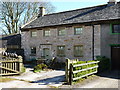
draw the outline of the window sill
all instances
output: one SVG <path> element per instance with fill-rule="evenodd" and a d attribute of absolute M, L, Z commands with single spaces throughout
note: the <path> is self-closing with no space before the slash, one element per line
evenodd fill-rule
<path fill-rule="evenodd" d="M 43 36 L 46 37 L 51 37 L 49 36 Z"/>
<path fill-rule="evenodd" d="M 37 38 L 37 36 L 33 36 L 30 38 Z"/>
<path fill-rule="evenodd" d="M 65 57 L 65 55 L 56 55 L 59 57 Z"/>
<path fill-rule="evenodd" d="M 110 33 L 113 35 L 120 35 L 120 33 Z"/>
<path fill-rule="evenodd" d="M 73 56 L 76 57 L 84 57 L 82 56 Z"/>
<path fill-rule="evenodd" d="M 73 34 L 76 35 L 82 35 L 82 33 L 80 34 Z"/>
<path fill-rule="evenodd" d="M 36 54 L 30 54 L 30 56 L 36 56 Z"/>

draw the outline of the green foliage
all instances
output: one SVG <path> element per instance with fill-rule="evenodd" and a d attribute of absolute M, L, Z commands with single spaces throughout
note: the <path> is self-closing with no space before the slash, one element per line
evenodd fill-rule
<path fill-rule="evenodd" d="M 15 80 L 17 80 L 17 79 L 5 77 L 0 77 L 0 82 L 7 82 Z"/>
<path fill-rule="evenodd" d="M 102 72 L 108 70 L 110 70 L 110 59 L 105 57 L 106 56 L 96 56 L 97 61 L 100 61 L 99 64 L 98 72 Z"/>
<path fill-rule="evenodd" d="M 73 78 L 80 77 L 87 74 L 97 71 L 97 68 L 93 68 L 95 69 L 91 69 L 83 71 L 73 74 Z M 90 64 L 76 67 L 73 67 L 73 71 L 75 71 L 85 69 L 96 66 L 99 64 L 97 63 L 93 64 Z M 80 61 L 76 63 L 72 64 L 74 65 L 83 64 L 85 63 L 95 62 L 97 62 L 93 60 L 91 61 Z"/>
<path fill-rule="evenodd" d="M 39 72 L 47 68 L 48 66 L 47 65 L 42 63 L 43 64 L 40 64 L 34 67 L 34 72 Z"/>

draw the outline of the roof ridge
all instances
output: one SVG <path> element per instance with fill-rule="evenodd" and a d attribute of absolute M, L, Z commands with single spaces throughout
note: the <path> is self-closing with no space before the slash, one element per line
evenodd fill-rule
<path fill-rule="evenodd" d="M 22 28 L 27 25 L 33 21 L 37 19 L 37 17 L 36 17 L 32 19 L 26 23 L 21 26 L 21 28 Z"/>
<path fill-rule="evenodd" d="M 54 15 L 55 14 L 59 14 L 63 13 L 76 11 L 81 10 L 93 8 L 97 7 L 101 7 L 106 5 L 108 4 L 101 4 L 103 5 L 99 5 L 88 7 L 81 8 L 72 10 L 65 11 L 53 13 L 44 15 L 45 16 Z"/>
<path fill-rule="evenodd" d="M 116 19 L 119 18 L 118 15 L 115 15 L 119 12 L 118 11 L 119 8 L 117 4 L 113 5 L 104 4 L 102 5 L 98 5 L 90 7 L 82 8 L 74 10 L 72 10 L 61 12 L 49 14 L 43 16 L 38 18 L 22 28 L 20 29 L 23 30 L 27 30 L 31 28 L 39 28 L 41 27 L 56 26 L 68 24 L 72 24 L 89 22 L 91 21 L 92 22 L 104 20 Z M 110 10 L 113 10 L 113 13 L 110 12 Z M 105 17 L 103 16 L 106 15 Z M 110 7 L 112 8 L 109 8 Z M 79 18 L 80 17 L 82 18 Z"/>

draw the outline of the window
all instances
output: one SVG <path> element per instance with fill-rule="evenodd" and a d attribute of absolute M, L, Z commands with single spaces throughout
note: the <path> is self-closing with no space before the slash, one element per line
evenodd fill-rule
<path fill-rule="evenodd" d="M 77 57 L 83 57 L 83 45 L 75 45 L 74 48 L 74 56 Z"/>
<path fill-rule="evenodd" d="M 50 30 L 44 30 L 44 36 L 48 37 L 49 35 L 50 37 Z"/>
<path fill-rule="evenodd" d="M 36 47 L 31 47 L 31 54 L 34 55 L 36 54 Z"/>
<path fill-rule="evenodd" d="M 58 36 L 64 36 L 65 34 L 65 30 L 63 29 L 59 30 L 58 31 Z"/>
<path fill-rule="evenodd" d="M 61 56 L 65 56 L 65 46 L 57 46 L 57 55 L 63 57 Z"/>
<path fill-rule="evenodd" d="M 83 28 L 81 27 L 76 27 L 74 30 L 74 34 L 76 35 L 80 35 L 82 32 Z"/>
<path fill-rule="evenodd" d="M 112 33 L 120 33 L 120 24 L 112 24 Z"/>
<path fill-rule="evenodd" d="M 37 32 L 35 31 L 31 31 L 31 37 L 36 37 L 37 36 Z"/>
<path fill-rule="evenodd" d="M 20 46 L 18 45 L 7 45 L 7 48 L 12 49 L 19 49 Z"/>

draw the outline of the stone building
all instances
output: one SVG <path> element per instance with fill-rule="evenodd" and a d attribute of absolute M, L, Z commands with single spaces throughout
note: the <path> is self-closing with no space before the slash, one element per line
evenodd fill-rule
<path fill-rule="evenodd" d="M 84 8 L 80 9 L 62 12 L 50 14 L 45 15 L 45 9 L 42 7 L 40 7 L 40 13 L 37 18 L 30 22 L 26 24 L 22 27 L 22 48 L 24 48 L 24 52 L 25 54 L 26 60 L 33 60 L 33 58 L 43 58 L 50 59 L 53 57 L 57 57 L 58 62 L 59 61 L 65 61 L 65 58 L 84 60 L 91 60 L 95 59 L 96 56 L 105 56 L 109 58 L 110 58 L 112 63 L 118 63 L 120 60 L 120 58 L 118 54 L 120 53 L 120 8 L 120 2 L 115 2 L 115 0 L 110 0 L 107 4 L 91 7 Z"/>
<path fill-rule="evenodd" d="M 24 51 L 21 47 L 21 34 L 12 34 L 8 35 L 1 35 L 0 40 L 0 52 L 6 52 L 11 53 L 15 53 L 22 56 L 24 59 Z"/>

